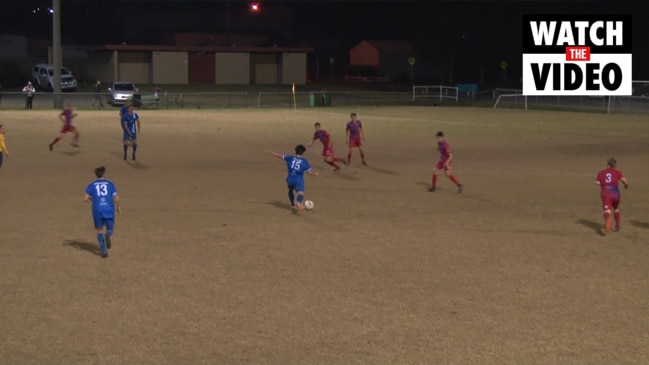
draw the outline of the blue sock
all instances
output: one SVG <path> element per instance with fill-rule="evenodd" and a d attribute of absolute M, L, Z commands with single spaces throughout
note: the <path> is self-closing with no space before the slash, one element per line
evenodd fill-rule
<path fill-rule="evenodd" d="M 302 203 L 304 198 L 305 197 L 301 194 L 299 194 L 297 198 L 298 203 Z"/>
<path fill-rule="evenodd" d="M 294 194 L 293 190 L 289 190 L 288 195 L 290 202 L 291 206 L 294 206 Z"/>
<path fill-rule="evenodd" d="M 106 254 L 107 252 L 104 239 L 104 235 L 102 234 L 97 234 L 97 239 L 99 243 L 100 249 L 102 253 L 102 254 Z"/>
<path fill-rule="evenodd" d="M 106 236 L 111 237 L 113 233 L 113 230 L 111 229 L 107 229 L 106 234 Z"/>
<path fill-rule="evenodd" d="M 128 151 L 128 145 L 125 144 L 123 147 L 124 153 L 124 155 L 125 157 Z"/>
<path fill-rule="evenodd" d="M 135 157 L 135 155 L 137 148 L 137 144 L 133 144 L 132 146 L 133 152 L 133 157 Z"/>

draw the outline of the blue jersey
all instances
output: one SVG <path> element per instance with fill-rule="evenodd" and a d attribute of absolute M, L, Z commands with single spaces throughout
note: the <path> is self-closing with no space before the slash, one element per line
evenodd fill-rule
<path fill-rule="evenodd" d="M 110 219 L 115 217 L 115 206 L 113 197 L 117 195 L 117 191 L 115 185 L 110 181 L 103 179 L 97 179 L 86 187 L 86 192 L 92 199 L 92 212 L 94 218 L 106 218 Z"/>
<path fill-rule="evenodd" d="M 136 113 L 130 114 L 126 113 L 122 118 L 122 126 L 125 130 L 125 132 L 127 131 L 134 135 L 137 133 L 136 128 L 136 122 L 139 118 L 138 114 Z M 124 124 L 126 124 L 126 127 L 124 127 Z"/>
<path fill-rule="evenodd" d="M 120 111 L 120 117 L 122 118 L 126 115 L 128 114 L 128 108 L 125 103 L 124 105 L 121 106 Z"/>
<path fill-rule="evenodd" d="M 311 171 L 311 166 L 307 160 L 299 156 L 286 155 L 282 155 L 282 159 L 286 162 L 288 169 L 288 174 L 287 178 L 298 177 L 303 177 L 304 173 Z"/>

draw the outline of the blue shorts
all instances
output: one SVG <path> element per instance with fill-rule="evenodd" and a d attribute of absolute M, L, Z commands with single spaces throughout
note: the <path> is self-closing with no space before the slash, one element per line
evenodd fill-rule
<path fill-rule="evenodd" d="M 305 190 L 305 185 L 304 178 L 302 177 L 290 177 L 286 179 L 286 181 L 287 185 L 290 190 L 294 190 L 300 192 L 304 192 Z"/>
<path fill-rule="evenodd" d="M 125 142 L 130 140 L 135 141 L 137 140 L 137 135 L 136 133 L 132 133 L 130 134 L 125 131 L 123 133 L 123 141 Z M 132 134 L 132 138 L 131 136 Z"/>
<path fill-rule="evenodd" d="M 94 225 L 96 229 L 100 229 L 105 227 L 108 229 L 113 229 L 114 225 L 114 217 L 112 218 L 97 217 L 93 217 Z"/>

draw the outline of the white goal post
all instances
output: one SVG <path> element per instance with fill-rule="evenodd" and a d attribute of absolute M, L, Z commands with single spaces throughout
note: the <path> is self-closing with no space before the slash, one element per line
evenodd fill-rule
<path fill-rule="evenodd" d="M 649 113 L 649 81 L 639 80 L 632 81 L 633 88 L 632 95 L 628 96 L 613 96 L 609 97 L 595 96 L 528 96 L 522 95 L 522 90 L 508 90 L 508 93 L 498 95 L 493 106 L 494 110 L 499 107 L 504 108 L 512 107 L 527 110 L 529 106 L 540 108 L 564 109 L 602 111 L 609 113 Z"/>
<path fill-rule="evenodd" d="M 458 103 L 458 87 L 438 85 L 428 86 L 430 85 L 413 85 L 412 94 L 412 100 L 415 101 L 419 98 L 435 98 L 441 101 L 445 99 L 449 99 L 454 100 Z"/>

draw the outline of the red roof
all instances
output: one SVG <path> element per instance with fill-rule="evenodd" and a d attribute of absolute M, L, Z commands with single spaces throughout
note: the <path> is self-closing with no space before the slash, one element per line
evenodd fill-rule
<path fill-rule="evenodd" d="M 369 44 L 375 48 L 380 51 L 387 52 L 409 52 L 414 49 L 413 42 L 409 41 L 385 41 L 367 40 L 363 41 Z"/>
<path fill-rule="evenodd" d="M 313 48 L 305 47 L 242 47 L 196 46 L 168 45 L 102 45 L 100 46 L 90 47 L 86 50 L 90 52 L 106 51 L 157 52 L 238 52 L 261 53 L 308 53 L 313 52 Z"/>

